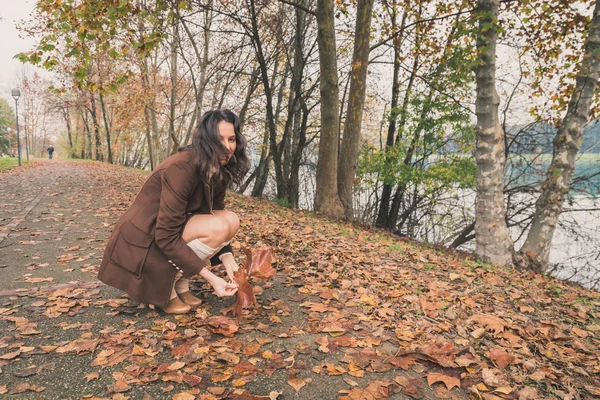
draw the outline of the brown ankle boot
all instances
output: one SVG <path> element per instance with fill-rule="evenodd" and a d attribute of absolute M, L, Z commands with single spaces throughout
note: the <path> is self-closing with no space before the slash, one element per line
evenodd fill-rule
<path fill-rule="evenodd" d="M 202 300 L 192 295 L 190 291 L 187 291 L 182 293 L 178 293 L 178 297 L 186 304 L 192 307 L 193 308 L 200 306 L 202 304 Z"/>
<path fill-rule="evenodd" d="M 167 305 L 167 307 L 163 308 L 163 311 L 168 314 L 184 314 L 190 311 L 191 307 L 183 302 L 181 300 L 179 297 L 175 297 L 169 301 Z"/>

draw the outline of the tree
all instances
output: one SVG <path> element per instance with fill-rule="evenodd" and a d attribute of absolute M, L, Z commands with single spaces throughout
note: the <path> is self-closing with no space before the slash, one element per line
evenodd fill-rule
<path fill-rule="evenodd" d="M 348 107 L 342 140 L 338 170 L 338 188 L 341 201 L 344 207 L 346 218 L 353 219 L 353 187 L 358 155 L 361 129 L 366 90 L 366 81 L 370 49 L 371 21 L 373 5 L 373 0 L 364 0 L 358 2 L 355 30 L 355 40 L 352 67 Z"/>
<path fill-rule="evenodd" d="M 320 64 L 321 123 L 316 179 L 315 210 L 332 217 L 341 217 L 343 213 L 343 205 L 340 200 L 338 189 L 338 181 L 337 177 L 338 163 L 339 116 L 338 112 L 339 92 L 337 60 L 334 6 L 334 0 L 317 0 L 318 43 Z"/>
<path fill-rule="evenodd" d="M 585 55 L 576 79 L 575 90 L 571 97 L 568 108 L 553 142 L 553 153 L 552 160 L 545 179 L 541 187 L 541 192 L 536 203 L 535 214 L 526 240 L 519 252 L 520 259 L 529 267 L 537 271 L 545 271 L 548 267 L 550 249 L 553 237 L 566 195 L 569 191 L 577 154 L 581 146 L 583 128 L 589 117 L 600 77 L 600 1 L 596 1 L 591 24 L 585 44 Z"/>
<path fill-rule="evenodd" d="M 478 12 L 480 32 L 477 39 L 477 46 L 480 63 L 475 69 L 477 88 L 476 112 L 477 116 L 477 142 L 476 146 L 477 178 L 476 219 L 475 225 L 476 239 L 476 255 L 484 260 L 495 264 L 508 265 L 512 263 L 513 243 L 508 230 L 505 219 L 506 212 L 503 189 L 504 167 L 506 161 L 504 149 L 504 133 L 500 125 L 498 117 L 498 110 L 500 99 L 496 90 L 495 82 L 498 5 L 498 0 L 478 0 Z"/>
<path fill-rule="evenodd" d="M 11 136 L 8 129 L 15 127 L 15 114 L 12 108 L 4 99 L 0 98 L 0 154 L 12 154 L 12 149 Z"/>

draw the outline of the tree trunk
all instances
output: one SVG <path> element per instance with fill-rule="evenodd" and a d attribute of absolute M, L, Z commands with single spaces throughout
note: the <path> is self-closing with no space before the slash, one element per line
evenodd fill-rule
<path fill-rule="evenodd" d="M 296 21 L 296 32 L 294 40 L 294 62 L 292 70 L 292 84 L 291 91 L 293 94 L 293 102 L 291 105 L 291 112 L 287 116 L 293 120 L 292 128 L 291 149 L 291 163 L 287 188 L 287 197 L 292 208 L 298 208 L 299 204 L 299 172 L 304 148 L 306 145 L 306 133 L 309 111 L 306 107 L 302 91 L 302 83 L 305 65 L 303 51 L 305 36 L 306 12 L 297 7 L 295 11 Z"/>
<path fill-rule="evenodd" d="M 394 55 L 392 90 L 391 106 L 386 144 L 386 153 L 390 150 L 394 144 L 394 139 L 396 131 L 396 122 L 398 114 L 398 104 L 400 89 L 399 76 L 400 78 L 401 48 L 402 35 L 394 35 L 393 39 Z M 376 222 L 376 226 L 383 227 L 392 228 L 388 222 L 390 199 L 393 186 L 388 183 L 384 183 Z M 396 20 L 396 7 L 394 2 L 391 21 L 393 29 L 397 27 Z M 406 10 L 403 15 L 400 31 L 404 33 L 404 27 L 407 16 Z M 389 166 L 390 161 L 386 160 Z"/>
<path fill-rule="evenodd" d="M 87 156 L 87 159 L 92 159 L 92 144 L 93 142 L 91 133 L 86 115 L 85 109 L 83 109 L 82 112 L 82 118 L 86 135 L 87 142 L 85 148 L 86 148 L 85 155 L 83 147 L 82 148 L 82 159 L 85 159 Z"/>
<path fill-rule="evenodd" d="M 76 156 L 73 144 L 72 135 L 72 130 L 69 112 L 69 108 L 70 107 L 66 106 L 62 108 L 63 112 L 63 116 L 64 116 L 67 128 L 68 138 L 70 148 L 69 152 L 71 158 L 75 158 Z"/>
<path fill-rule="evenodd" d="M 171 45 L 171 85 L 169 119 L 169 137 L 172 143 L 169 153 L 171 155 L 176 153 L 180 145 L 177 137 L 175 131 L 176 105 L 177 97 L 177 91 L 178 75 L 177 66 L 178 62 L 177 45 L 179 41 L 179 37 L 176 22 L 173 25 L 173 39 Z"/>
<path fill-rule="evenodd" d="M 337 179 L 339 120 L 338 108 L 339 94 L 336 43 L 334 7 L 334 0 L 317 0 L 318 47 L 320 66 L 321 126 L 316 177 L 315 210 L 329 216 L 340 218 L 343 214 L 343 206 L 339 198 Z"/>
<path fill-rule="evenodd" d="M 476 239 L 476 255 L 485 261 L 501 265 L 508 265 L 512 264 L 513 242 L 509 234 L 505 218 L 506 212 L 503 189 L 504 166 L 506 161 L 503 146 L 503 132 L 498 119 L 498 109 L 500 100 L 495 87 L 495 67 L 497 32 L 498 0 L 478 0 L 479 22 L 480 31 L 477 40 L 477 47 L 481 64 L 475 69 L 477 88 L 476 113 L 477 117 L 476 151 L 477 173 L 476 221 L 475 225 Z"/>
<path fill-rule="evenodd" d="M 541 187 L 541 193 L 536 203 L 536 209 L 531 226 L 526 240 L 519 252 L 519 258 L 527 267 L 542 272 L 548 270 L 549 256 L 552 240 L 565 198 L 569 190 L 577 155 L 582 143 L 583 128 L 589 117 L 592 104 L 600 75 L 600 61 L 598 57 L 600 50 L 600 1 L 597 1 L 585 46 L 585 55 L 579 72 L 576 78 L 576 87 L 568 106 L 566 114 L 553 141 L 553 156 L 544 182 Z"/>
<path fill-rule="evenodd" d="M 338 168 L 338 190 L 344 209 L 346 218 L 352 220 L 354 216 L 352 200 L 354 179 L 358 155 L 362 120 L 366 91 L 366 82 L 370 48 L 369 43 L 372 11 L 374 0 L 364 0 L 358 2 L 355 30 L 355 36 L 348 109 L 345 123 Z"/>
<path fill-rule="evenodd" d="M 239 115 L 240 125 L 240 129 L 242 129 L 245 123 L 247 110 L 248 110 L 252 96 L 258 85 L 258 76 L 260 72 L 260 69 L 255 69 L 252 74 L 250 80 L 248 84 L 248 89 L 246 93 L 246 97 L 243 105 L 241 108 Z"/>
<path fill-rule="evenodd" d="M 107 118 L 106 109 L 102 94 L 103 93 L 99 92 L 99 98 L 103 115 L 103 119 L 105 127 L 107 143 L 108 162 L 111 164 L 113 163 L 112 149 L 111 142 L 110 128 L 109 125 Z"/>
<path fill-rule="evenodd" d="M 90 107 L 89 109 L 92 119 L 93 128 L 95 141 L 95 147 L 96 145 L 95 152 L 96 160 L 104 161 L 102 145 L 99 130 L 99 125 L 97 115 L 96 102 L 95 97 L 95 93 L 91 91 L 90 96 Z"/>
<path fill-rule="evenodd" d="M 257 167 L 256 180 L 252 192 L 252 197 L 260 198 L 261 197 L 268 178 L 269 164 L 271 156 L 268 152 L 269 137 L 268 132 L 268 127 L 265 126 L 265 135 L 264 133 L 263 141 L 261 149 L 261 155 L 259 163 Z M 265 125 L 268 123 L 265 120 Z"/>
<path fill-rule="evenodd" d="M 254 0 L 250 0 L 252 31 L 252 35 L 253 43 L 255 47 L 260 68 L 265 96 L 266 104 L 266 119 L 270 140 L 270 152 L 273 159 L 276 177 L 277 197 L 283 199 L 285 192 L 285 184 L 283 176 L 282 163 L 282 156 L 277 147 L 277 133 L 275 123 L 275 115 L 273 105 L 273 95 L 272 88 L 268 73 L 267 63 L 263 51 L 262 43 L 258 27 L 258 17 L 256 13 L 255 4 Z"/>
<path fill-rule="evenodd" d="M 150 112 L 148 106 L 145 106 L 144 111 L 144 116 L 146 132 L 146 138 L 148 146 L 148 157 L 150 165 L 151 171 L 153 171 L 155 167 L 154 159 L 153 154 L 154 154 L 153 147 L 153 141 L 151 131 Z"/>
<path fill-rule="evenodd" d="M 148 148 L 148 157 L 150 165 L 151 171 L 153 171 L 155 167 L 154 150 L 154 141 L 152 136 L 151 127 L 151 120 L 149 104 L 148 98 L 149 80 L 148 67 L 147 62 L 144 58 L 140 60 L 142 86 L 145 90 L 145 94 L 144 99 L 145 102 L 144 107 L 144 117 L 146 132 L 146 137 Z"/>

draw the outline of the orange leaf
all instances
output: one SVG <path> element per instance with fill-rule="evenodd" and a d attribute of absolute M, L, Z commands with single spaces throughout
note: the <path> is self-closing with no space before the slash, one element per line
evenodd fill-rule
<path fill-rule="evenodd" d="M 478 314 L 470 317 L 468 321 L 473 321 L 481 325 L 484 325 L 487 330 L 492 330 L 496 333 L 500 333 L 503 331 L 507 324 L 503 319 L 494 315 L 488 314 Z"/>
<path fill-rule="evenodd" d="M 446 386 L 449 391 L 454 387 L 460 387 L 460 379 L 439 373 L 431 373 L 427 375 L 427 380 L 430 387 L 434 383 L 439 382 L 443 382 Z"/>
<path fill-rule="evenodd" d="M 237 291 L 233 307 L 233 312 L 235 316 L 239 318 L 241 314 L 243 308 L 247 308 L 251 306 L 256 303 L 256 298 L 253 289 L 248 280 L 248 276 L 246 272 L 243 268 L 241 268 L 234 272 L 234 280 L 238 285 L 238 291 Z"/>
<path fill-rule="evenodd" d="M 505 368 L 509 365 L 515 361 L 515 357 L 507 353 L 501 349 L 495 348 L 490 351 L 489 358 L 494 361 L 499 368 Z"/>
<path fill-rule="evenodd" d="M 275 275 L 276 271 L 272 266 L 272 257 L 270 249 L 256 249 L 251 252 L 243 247 L 243 250 L 247 257 L 247 263 L 246 268 L 249 276 L 253 276 L 259 279 L 266 280 L 270 280 Z"/>
<path fill-rule="evenodd" d="M 223 316 L 213 316 L 208 321 L 208 329 L 217 334 L 221 334 L 228 337 L 233 337 L 235 332 L 239 331 L 239 326 L 233 321 Z"/>
<path fill-rule="evenodd" d="M 306 382 L 302 379 L 294 377 L 292 377 L 287 380 L 288 384 L 292 386 L 296 391 L 298 393 L 300 389 L 306 385 Z"/>
<path fill-rule="evenodd" d="M 3 360 L 11 360 L 15 358 L 21 354 L 21 350 L 16 350 L 16 351 L 4 354 L 0 356 L 0 359 Z"/>
<path fill-rule="evenodd" d="M 91 380 L 98 379 L 99 377 L 99 373 L 97 372 L 92 372 L 94 373 L 87 374 L 86 377 L 87 382 L 90 382 Z"/>
<path fill-rule="evenodd" d="M 120 393 L 128 391 L 131 388 L 126 382 L 119 380 L 114 383 L 114 384 L 107 386 L 107 390 L 112 393 Z"/>

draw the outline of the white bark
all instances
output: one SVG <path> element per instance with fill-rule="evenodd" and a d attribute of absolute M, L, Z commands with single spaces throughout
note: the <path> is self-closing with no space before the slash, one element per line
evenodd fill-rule
<path fill-rule="evenodd" d="M 476 109 L 477 121 L 477 142 L 476 146 L 477 178 L 476 221 L 475 227 L 476 241 L 476 255 L 485 261 L 501 265 L 512 265 L 513 242 L 510 236 L 505 219 L 506 211 L 503 190 L 503 181 L 505 161 L 505 154 L 503 146 L 504 133 L 500 125 L 498 117 L 499 98 L 495 85 L 495 63 L 497 34 L 494 28 L 484 30 L 484 25 L 490 24 L 494 27 L 497 21 L 498 11 L 498 0 L 478 0 L 478 10 L 480 14 L 480 35 L 477 41 L 477 48 L 480 54 L 481 65 L 476 69 L 477 93 Z"/>
<path fill-rule="evenodd" d="M 538 271 L 545 271 L 548 266 L 550 249 L 557 222 L 563 206 L 565 197 L 569 190 L 577 154 L 582 144 L 583 128 L 588 119 L 600 76 L 600 2 L 597 1 L 585 46 L 585 56 L 576 79 L 576 88 L 570 100 L 566 114 L 553 141 L 554 147 L 552 161 L 548 169 L 546 178 L 541 188 L 541 193 L 536 203 L 536 210 L 528 236 L 520 252 L 521 259 L 528 267 Z"/>

